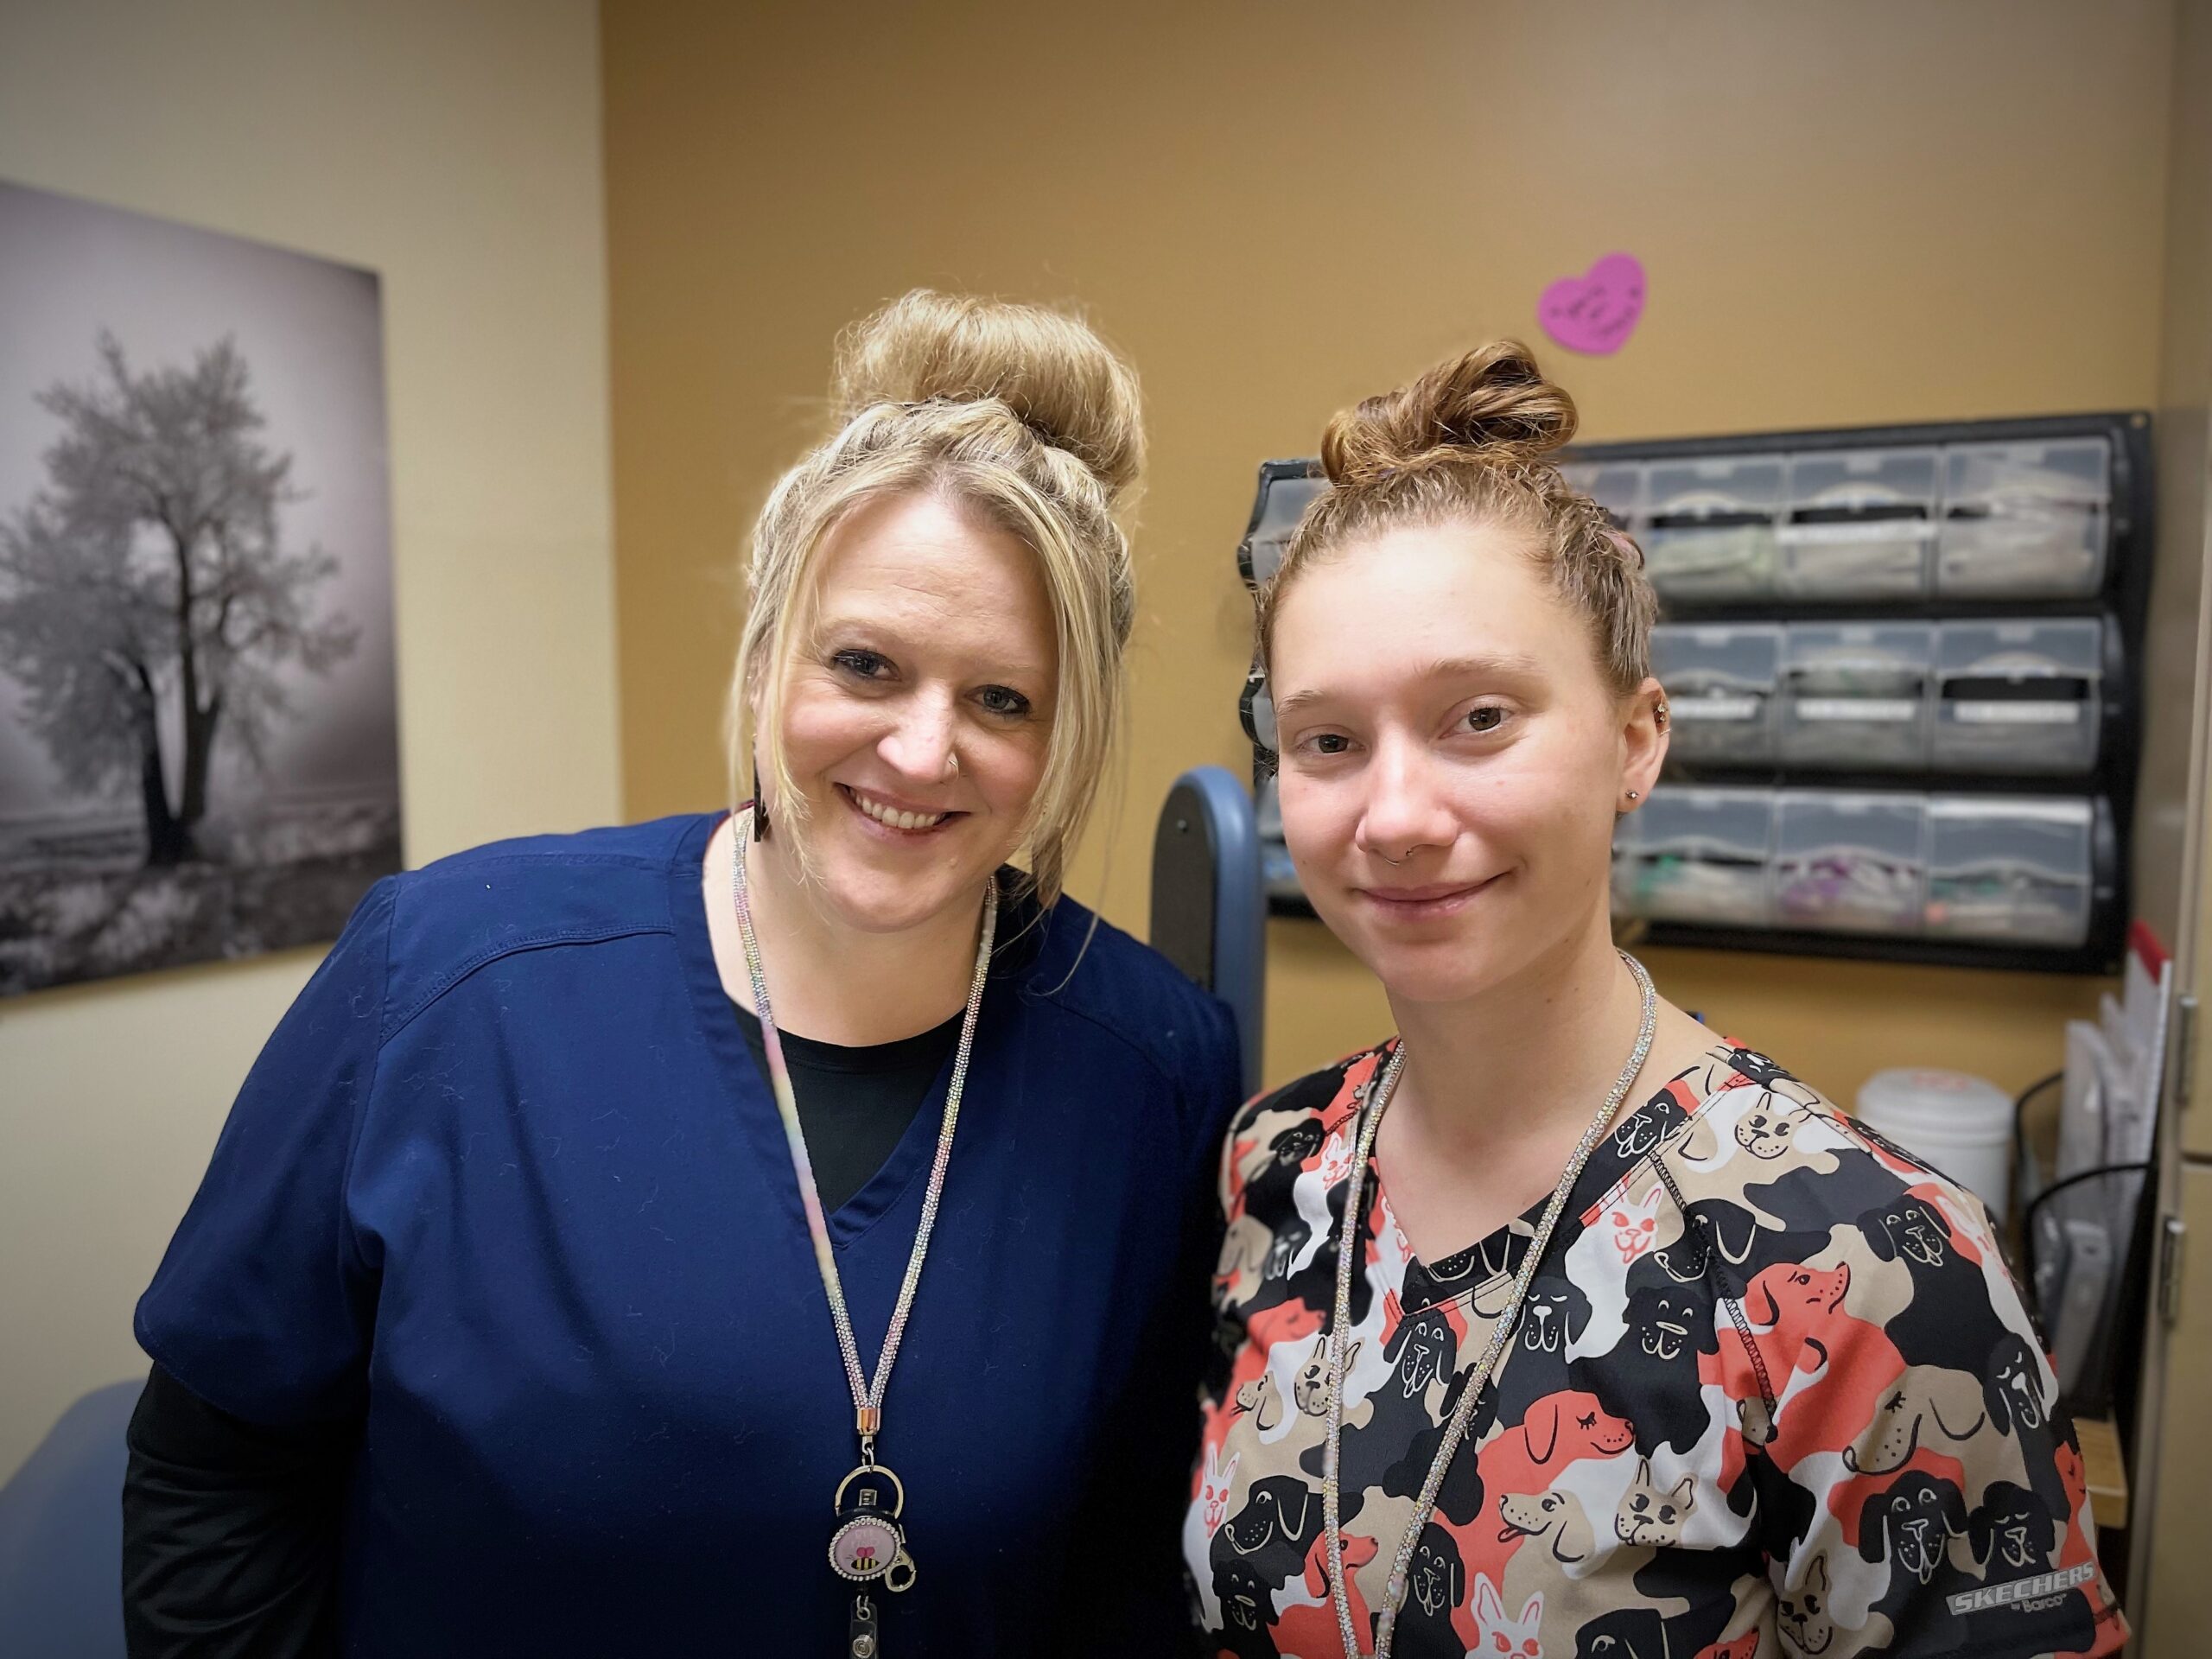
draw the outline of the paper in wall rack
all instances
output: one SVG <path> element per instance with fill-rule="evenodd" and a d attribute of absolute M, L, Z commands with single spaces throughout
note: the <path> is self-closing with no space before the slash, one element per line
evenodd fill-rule
<path fill-rule="evenodd" d="M 2139 669 L 2153 537 L 2150 418 L 2123 412 L 1985 422 L 1780 432 L 1581 446 L 1562 457 L 1566 476 L 1638 540 L 1662 604 L 1652 657 L 1675 713 L 1668 776 L 1641 811 L 1622 820 L 1614 871 L 1614 911 L 1654 943 L 2080 973 L 2115 972 L 2123 950 L 2127 845 L 2138 766 Z M 1294 458 L 1263 462 L 1237 566 L 1254 589 L 1273 573 L 1303 511 L 1322 488 L 1317 462 Z M 1270 771 L 1274 726 L 1262 676 L 1254 668 L 1239 712 L 1251 738 L 1270 907 L 1311 915 L 1282 843 Z"/>

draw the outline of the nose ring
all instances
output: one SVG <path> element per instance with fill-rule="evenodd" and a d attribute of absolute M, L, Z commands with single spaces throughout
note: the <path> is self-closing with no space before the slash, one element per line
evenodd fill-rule
<path fill-rule="evenodd" d="M 960 771 L 960 760 L 957 749 L 949 749 L 944 775 L 947 779 L 957 778 Z"/>
<path fill-rule="evenodd" d="M 1376 856 L 1382 858 L 1384 861 L 1395 867 L 1402 865 L 1406 861 L 1406 857 L 1393 859 L 1385 855 L 1380 853 L 1379 849 L 1376 849 Z"/>

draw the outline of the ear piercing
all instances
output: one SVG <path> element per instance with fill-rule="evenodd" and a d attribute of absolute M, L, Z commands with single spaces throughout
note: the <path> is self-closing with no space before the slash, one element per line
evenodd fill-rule
<path fill-rule="evenodd" d="M 1627 793 L 1627 798 L 1631 804 L 1640 799 L 1640 792 L 1630 789 Z"/>
<path fill-rule="evenodd" d="M 1658 728 L 1662 731 L 1666 729 L 1670 717 L 1670 711 L 1667 702 L 1662 700 L 1655 707 L 1655 721 Z"/>

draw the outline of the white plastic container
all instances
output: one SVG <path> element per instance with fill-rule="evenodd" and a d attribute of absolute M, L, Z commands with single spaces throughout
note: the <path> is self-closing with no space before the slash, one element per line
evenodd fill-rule
<path fill-rule="evenodd" d="M 1997 1085 L 1973 1075 L 1936 1069 L 1904 1068 L 1883 1071 L 1868 1078 L 1857 1096 L 1854 1116 L 1975 1194 L 1999 1221 L 2003 1220 L 2010 1192 L 2014 1139 L 2014 1103 Z"/>

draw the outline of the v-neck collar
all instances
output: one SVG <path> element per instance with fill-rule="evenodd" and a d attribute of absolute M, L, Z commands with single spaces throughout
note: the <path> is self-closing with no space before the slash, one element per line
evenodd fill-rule
<path fill-rule="evenodd" d="M 767 1083 L 747 1043 L 741 1017 L 723 988 L 713 954 L 702 889 L 703 856 L 714 834 L 728 814 L 704 814 L 683 838 L 669 869 L 671 919 L 699 1032 L 728 1086 L 733 1106 L 752 1144 L 765 1184 L 786 1207 L 797 1239 L 805 1240 L 807 1223 L 780 1116 Z M 931 1166 L 957 1045 L 943 1060 L 930 1090 L 886 1160 L 845 1204 L 826 1216 L 833 1247 L 847 1248 L 899 1205 L 905 1193 Z M 988 1014 L 979 1019 L 976 1048 L 982 1050 Z M 986 1008 L 992 993 L 987 983 Z"/>
<path fill-rule="evenodd" d="M 1395 1234 L 1397 1249 L 1406 1262 L 1401 1303 L 1407 1317 L 1423 1309 L 1465 1300 L 1511 1280 L 1520 1270 L 1551 1198 L 1548 1191 L 1522 1211 L 1473 1243 L 1428 1264 L 1414 1249 L 1390 1207 L 1378 1154 L 1370 1152 L 1367 1166 L 1370 1198 L 1366 1224 L 1377 1238 L 1386 1226 Z M 1591 1153 L 1564 1205 L 1548 1253 L 1561 1255 L 1584 1228 L 1583 1218 L 1631 1176 L 1652 1150 L 1700 1109 L 1712 1091 L 1696 1093 L 1682 1081 L 1706 1065 L 1722 1067 L 1721 1084 L 1733 1072 L 1731 1043 L 1718 1037 L 1704 1055 L 1655 1090 L 1639 1108 L 1617 1122 Z M 1393 1038 L 1376 1052 L 1374 1076 L 1379 1077 L 1401 1039 Z M 1357 1102 L 1344 1132 L 1357 1134 Z"/>

